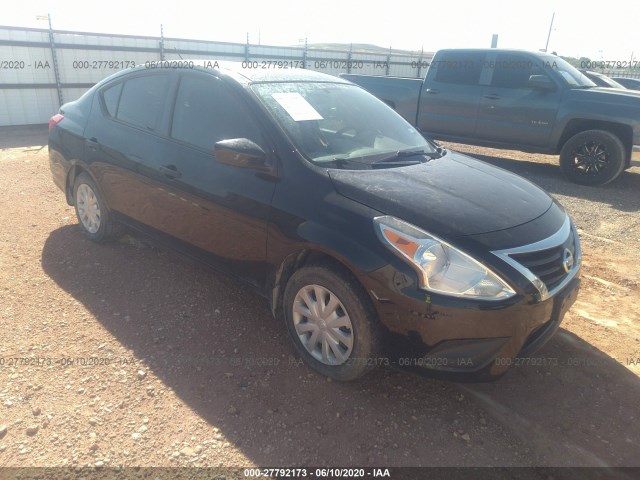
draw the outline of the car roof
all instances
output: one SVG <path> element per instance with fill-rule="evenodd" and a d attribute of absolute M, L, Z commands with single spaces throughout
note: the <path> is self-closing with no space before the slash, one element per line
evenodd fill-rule
<path fill-rule="evenodd" d="M 258 60 L 245 62 L 221 60 L 185 59 L 183 60 L 174 60 L 150 62 L 128 70 L 128 72 L 138 72 L 146 69 L 150 71 L 164 69 L 185 70 L 185 69 L 205 72 L 209 73 L 218 72 L 233 79 L 239 83 L 244 84 L 275 82 L 315 82 L 349 84 L 349 82 L 336 76 L 326 74 L 301 68 L 291 68 L 287 65 L 295 62 L 291 60 L 275 61 L 264 61 Z"/>
<path fill-rule="evenodd" d="M 509 53 L 523 53 L 536 55 L 543 56 L 551 56 L 561 58 L 548 52 L 543 52 L 531 50 L 519 49 L 513 49 L 491 48 L 448 48 L 438 50 L 438 52 L 486 52 Z"/>

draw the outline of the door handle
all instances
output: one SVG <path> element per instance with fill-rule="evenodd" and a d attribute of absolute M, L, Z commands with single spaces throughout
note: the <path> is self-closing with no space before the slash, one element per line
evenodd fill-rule
<path fill-rule="evenodd" d="M 85 145 L 89 148 L 93 150 L 97 150 L 99 146 L 99 144 L 96 138 L 94 137 L 93 137 L 89 139 L 85 139 Z"/>
<path fill-rule="evenodd" d="M 159 171 L 165 175 L 165 177 L 173 179 L 180 178 L 181 174 L 174 165 L 169 165 L 165 166 L 161 166 L 159 167 Z"/>
<path fill-rule="evenodd" d="M 427 93 L 432 94 L 438 94 L 439 92 L 439 90 L 430 88 L 428 88 L 424 91 Z"/>
<path fill-rule="evenodd" d="M 487 94 L 482 97 L 489 99 L 496 100 L 502 98 L 498 95 L 494 94 Z"/>

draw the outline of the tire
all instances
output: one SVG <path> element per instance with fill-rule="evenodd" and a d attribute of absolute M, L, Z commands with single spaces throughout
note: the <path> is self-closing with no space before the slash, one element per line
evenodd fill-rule
<path fill-rule="evenodd" d="M 624 146 L 618 137 L 609 132 L 601 130 L 588 130 L 577 134 L 570 138 L 563 146 L 560 155 L 560 166 L 565 176 L 574 183 L 591 186 L 605 185 L 618 177 L 625 167 L 625 150 Z"/>
<path fill-rule="evenodd" d="M 285 320 L 289 334 L 297 351 L 309 366 L 320 373 L 338 381 L 349 381 L 357 379 L 373 368 L 379 349 L 379 329 L 375 312 L 362 288 L 352 279 L 341 273 L 323 266 L 308 266 L 300 269 L 293 274 L 286 285 L 283 302 Z M 319 296 L 323 298 L 322 304 L 330 310 L 320 314 L 316 309 Z M 313 332 L 317 332 L 316 342 L 313 341 Z"/>
<path fill-rule="evenodd" d="M 89 175 L 83 172 L 76 177 L 73 190 L 73 196 L 76 215 L 84 235 L 90 240 L 99 243 L 107 241 L 115 237 L 120 231 L 119 226 L 114 223 L 111 218 L 106 204 L 101 196 L 95 183 Z"/>

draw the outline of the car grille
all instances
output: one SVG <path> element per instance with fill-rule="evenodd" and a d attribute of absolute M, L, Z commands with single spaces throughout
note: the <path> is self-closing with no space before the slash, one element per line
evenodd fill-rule
<path fill-rule="evenodd" d="M 566 278 L 569 273 L 565 271 L 563 264 L 564 249 L 568 249 L 575 258 L 575 241 L 573 228 L 571 229 L 568 238 L 561 245 L 548 249 L 530 252 L 509 254 L 509 256 L 536 275 L 539 279 L 543 281 L 549 291 L 551 291 L 561 283 Z"/>

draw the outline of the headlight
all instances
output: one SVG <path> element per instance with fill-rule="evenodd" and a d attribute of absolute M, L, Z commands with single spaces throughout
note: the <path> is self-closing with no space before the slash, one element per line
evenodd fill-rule
<path fill-rule="evenodd" d="M 412 265 L 418 273 L 421 288 L 442 294 L 488 300 L 501 300 L 516 295 L 511 287 L 488 268 L 465 253 L 450 245 L 446 242 L 412 225 L 390 216 L 374 218 L 376 231 L 385 245 Z"/>

